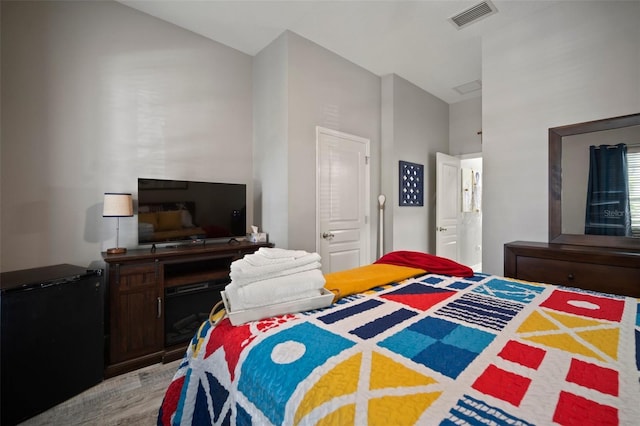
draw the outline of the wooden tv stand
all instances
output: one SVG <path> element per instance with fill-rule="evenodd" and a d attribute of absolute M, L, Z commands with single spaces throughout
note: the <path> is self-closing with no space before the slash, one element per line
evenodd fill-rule
<path fill-rule="evenodd" d="M 221 289 L 228 283 L 231 262 L 270 244 L 233 241 L 229 243 L 216 243 L 166 248 L 130 250 L 122 254 L 112 254 L 102 253 L 106 266 L 107 293 L 105 331 L 106 356 L 105 377 L 110 377 L 159 362 L 167 362 L 182 358 L 190 341 L 172 345 L 165 336 L 166 290 L 176 287 L 207 283 Z M 220 298 L 219 291 L 210 291 L 206 296 L 211 298 L 209 310 Z"/>

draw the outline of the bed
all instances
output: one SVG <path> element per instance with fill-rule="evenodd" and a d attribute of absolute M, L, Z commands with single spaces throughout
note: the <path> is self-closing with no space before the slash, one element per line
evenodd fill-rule
<path fill-rule="evenodd" d="M 477 273 L 466 277 L 430 272 L 344 296 L 326 308 L 278 316 L 233 327 L 227 318 L 204 322 L 193 338 L 165 394 L 158 416 L 158 424 L 319 425 L 491 424 L 502 425 L 557 424 L 566 425 L 640 424 L 640 317 L 637 299 Z"/>

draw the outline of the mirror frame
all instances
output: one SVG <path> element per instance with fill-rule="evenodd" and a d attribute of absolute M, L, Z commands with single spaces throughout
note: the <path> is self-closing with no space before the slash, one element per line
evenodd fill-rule
<path fill-rule="evenodd" d="M 616 236 L 568 234 L 562 234 L 562 151 L 563 137 L 640 125 L 640 113 L 610 118 L 564 126 L 549 128 L 549 218 L 549 243 L 581 245 L 640 249 L 640 238 Z"/>

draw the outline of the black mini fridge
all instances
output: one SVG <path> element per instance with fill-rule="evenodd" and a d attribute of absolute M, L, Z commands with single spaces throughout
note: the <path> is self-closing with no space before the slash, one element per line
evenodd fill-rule
<path fill-rule="evenodd" d="M 1 326 L 0 331 L 0 405 L 2 425 L 14 425 L 40 413 L 76 395 L 102 381 L 104 368 L 104 283 L 102 270 L 89 270 L 75 265 L 62 264 L 47 267 L 0 273 Z"/>

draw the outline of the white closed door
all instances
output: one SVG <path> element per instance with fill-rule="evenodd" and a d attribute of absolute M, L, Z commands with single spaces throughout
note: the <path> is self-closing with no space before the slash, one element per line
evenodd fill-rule
<path fill-rule="evenodd" d="M 460 192 L 461 172 L 460 159 L 441 153 L 436 153 L 436 255 L 442 257 L 457 261 L 459 257 L 458 234 L 458 228 L 460 205 Z"/>
<path fill-rule="evenodd" d="M 322 259 L 322 269 L 324 273 L 334 272 L 353 268 L 370 263 L 369 190 L 369 140 L 364 138 L 320 127 L 316 128 L 317 143 L 317 199 L 316 248 Z"/>

